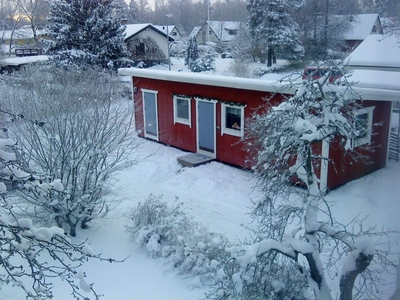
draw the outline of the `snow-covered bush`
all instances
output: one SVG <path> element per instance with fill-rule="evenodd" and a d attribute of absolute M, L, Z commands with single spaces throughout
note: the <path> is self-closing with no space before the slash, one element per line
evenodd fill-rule
<path fill-rule="evenodd" d="M 139 245 L 145 247 L 154 258 L 161 258 L 179 270 L 180 274 L 187 274 L 193 276 L 199 276 L 204 284 L 211 288 L 207 295 L 207 299 L 259 299 L 267 297 L 269 299 L 305 299 L 302 295 L 306 287 L 306 278 L 298 272 L 293 272 L 290 265 L 283 264 L 283 260 L 275 259 L 276 255 L 257 257 L 257 252 L 255 248 L 253 253 L 246 252 L 247 243 L 233 245 L 221 235 L 210 233 L 203 227 L 194 221 L 185 213 L 180 204 L 170 208 L 160 197 L 150 195 L 147 200 L 137 205 L 128 215 L 130 222 L 126 228 L 135 242 Z"/>
<path fill-rule="evenodd" d="M 173 42 L 170 45 L 170 55 L 173 57 L 184 58 L 187 46 L 187 40 L 181 40 Z"/>
<path fill-rule="evenodd" d="M 237 77 L 249 78 L 251 77 L 249 64 L 245 61 L 240 59 L 234 59 L 230 64 L 228 70 L 227 70 L 229 75 Z"/>
<path fill-rule="evenodd" d="M 170 208 L 166 203 L 161 201 L 162 197 L 158 197 L 151 195 L 143 203 L 139 203 L 128 215 L 130 222 L 126 227 L 132 238 L 138 245 L 143 246 L 148 250 L 153 257 L 162 257 L 182 273 L 194 275 L 202 275 L 206 278 L 209 270 L 221 256 L 226 256 L 225 247 L 230 243 L 221 235 L 207 232 L 206 229 L 199 224 L 194 222 L 182 209 L 180 204 Z"/>
<path fill-rule="evenodd" d="M 196 72 L 213 71 L 215 70 L 215 52 L 213 51 L 207 51 L 204 55 L 193 61 L 189 64 L 189 67 L 192 72 Z"/>
<path fill-rule="evenodd" d="M 6 79 L 4 83 L 8 87 L 0 92 L 3 100 L 13 110 L 31 120 L 40 120 L 40 122 L 15 122 L 9 129 L 9 134 L 17 141 L 22 149 L 21 158 L 25 160 L 28 173 L 33 174 L 32 181 L 27 182 L 21 196 L 33 208 L 27 211 L 29 217 L 47 220 L 50 225 L 56 224 L 74 237 L 77 227 L 86 228 L 88 222 L 94 218 L 100 217 L 109 211 L 111 203 L 106 203 L 103 196 L 107 193 L 108 180 L 111 173 L 132 148 L 129 135 L 132 124 L 132 113 L 129 101 L 121 101 L 122 88 L 118 78 L 115 74 L 107 74 L 97 70 L 71 70 L 58 68 L 52 66 L 47 66 L 27 68 L 20 76 Z M 57 179 L 61 182 L 55 186 L 51 184 Z"/>
<path fill-rule="evenodd" d="M 64 230 L 58 227 L 36 227 L 30 218 L 18 218 L 13 211 L 13 207 L 7 197 L 8 186 L 13 183 L 18 182 L 22 184 L 30 181 L 33 176 L 21 170 L 16 143 L 13 139 L 7 137 L 8 130 L 6 126 L 7 121 L 17 122 L 18 120 L 24 119 L 22 115 L 15 115 L 0 108 L 0 120 L 3 130 L 0 139 L 0 260 L 0 291 L 2 284 L 9 284 L 21 289 L 26 293 L 26 299 L 48 299 L 53 298 L 52 290 L 53 286 L 52 278 L 60 279 L 71 287 L 71 294 L 74 299 L 87 299 L 86 292 L 94 295 L 97 300 L 99 297 L 93 289 L 91 284 L 87 283 L 83 272 L 81 268 L 84 262 L 91 258 L 110 261 L 114 259 L 105 259 L 94 253 L 90 246 L 84 242 L 79 244 L 72 243 L 65 235 Z M 37 121 L 24 121 L 37 123 Z M 57 187 L 60 188 L 60 182 Z"/>
<path fill-rule="evenodd" d="M 129 58 L 136 62 L 143 61 L 147 63 L 156 61 L 160 61 L 166 59 L 166 54 L 162 51 L 157 43 L 153 38 L 149 37 L 143 38 L 135 37 L 128 40 L 127 45 L 128 50 L 129 54 Z M 141 46 L 143 51 L 138 51 Z"/>
<path fill-rule="evenodd" d="M 260 77 L 266 74 L 273 73 L 277 73 L 282 72 L 282 66 L 274 65 L 275 66 L 267 67 L 258 67 L 253 70 L 253 73 L 254 77 Z"/>
<path fill-rule="evenodd" d="M 188 41 L 186 50 L 185 55 L 185 65 L 186 65 L 190 68 L 191 63 L 195 61 L 199 58 L 199 52 L 197 42 L 195 38 L 190 38 Z"/>

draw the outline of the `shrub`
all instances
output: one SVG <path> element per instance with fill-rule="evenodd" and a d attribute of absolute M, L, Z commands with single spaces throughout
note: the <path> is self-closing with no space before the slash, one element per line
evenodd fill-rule
<path fill-rule="evenodd" d="M 154 258 L 161 257 L 165 258 L 170 264 L 179 269 L 181 274 L 201 275 L 205 275 L 218 258 L 224 255 L 224 249 L 229 244 L 226 238 L 221 235 L 213 233 L 208 233 L 205 228 L 191 219 L 182 209 L 182 204 L 178 204 L 173 207 L 169 207 L 166 203 L 161 201 L 162 197 L 157 197 L 151 194 L 144 203 L 139 203 L 128 215 L 130 223 L 126 228 L 130 234 L 132 239 L 139 245 L 145 247 Z"/>

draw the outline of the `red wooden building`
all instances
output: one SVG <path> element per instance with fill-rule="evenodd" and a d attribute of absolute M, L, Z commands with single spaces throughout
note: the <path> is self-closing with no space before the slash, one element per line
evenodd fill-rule
<path fill-rule="evenodd" d="M 265 103 L 263 99 L 273 97 L 272 101 L 279 103 L 283 97 L 281 93 L 290 94 L 295 91 L 282 90 L 282 85 L 272 81 L 231 77 L 214 75 L 144 69 L 119 69 L 120 75 L 129 75 L 132 79 L 135 108 L 136 127 L 141 136 L 191 152 L 205 154 L 219 161 L 250 169 L 249 161 L 251 158 L 242 141 L 245 131 L 244 120 L 260 110 Z M 374 90 L 364 90 L 364 108 L 358 113 L 370 126 L 375 123 L 382 123 L 372 135 L 370 131 L 355 143 L 359 145 L 368 143 L 375 146 L 374 151 L 367 154 L 371 157 L 369 165 L 361 161 L 355 161 L 346 153 L 341 152 L 335 143 L 328 145 L 319 144 L 319 150 L 336 162 L 334 168 L 332 163 L 327 164 L 321 163 L 318 169 L 323 189 L 331 189 L 372 172 L 385 166 L 387 157 L 389 126 L 391 107 L 391 101 L 381 101 L 379 93 Z"/>

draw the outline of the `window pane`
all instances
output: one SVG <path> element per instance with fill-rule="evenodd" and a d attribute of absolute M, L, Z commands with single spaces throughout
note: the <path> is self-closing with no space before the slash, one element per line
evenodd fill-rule
<path fill-rule="evenodd" d="M 177 110 L 177 117 L 180 118 L 189 120 L 189 105 L 188 100 L 184 99 L 177 98 L 176 100 Z"/>
<path fill-rule="evenodd" d="M 364 114 L 357 115 L 356 128 L 356 135 L 358 139 L 366 137 L 368 132 L 368 127 L 367 129 L 368 121 L 368 113 L 364 113 Z"/>
<path fill-rule="evenodd" d="M 241 109 L 237 108 L 230 107 L 226 107 L 226 114 L 225 127 L 230 129 L 241 130 Z"/>

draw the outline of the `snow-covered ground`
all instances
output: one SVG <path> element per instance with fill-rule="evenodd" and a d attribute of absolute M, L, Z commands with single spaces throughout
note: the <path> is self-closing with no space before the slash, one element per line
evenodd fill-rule
<path fill-rule="evenodd" d="M 129 222 L 125 214 L 150 195 L 163 195 L 163 200 L 172 205 L 176 200 L 182 203 L 188 214 L 195 220 L 201 223 L 211 231 L 224 234 L 232 241 L 249 237 L 249 231 L 244 227 L 251 226 L 249 213 L 252 201 L 262 196 L 255 188 L 257 181 L 250 172 L 215 162 L 195 168 L 184 168 L 178 164 L 177 157 L 185 153 L 180 150 L 135 137 L 138 147 L 123 167 L 114 174 L 109 199 L 122 202 L 105 218 L 91 223 L 89 230 L 79 231 L 74 241 L 79 242 L 88 238 L 92 248 L 104 256 L 122 260 L 127 259 L 121 263 L 110 263 L 91 260 L 82 267 L 87 276 L 87 282 L 94 283 L 94 287 L 97 292 L 104 295 L 104 300 L 191 300 L 203 298 L 205 290 L 195 278 L 181 278 L 173 268 L 158 260 L 153 259 L 143 250 L 139 248 L 131 241 L 125 227 Z M 400 163 L 389 162 L 388 167 L 333 191 L 327 196 L 327 200 L 335 204 L 333 212 L 338 220 L 345 222 L 357 215 L 361 218 L 368 215 L 365 225 L 385 226 L 386 229 L 400 229 Z M 16 288 L 4 285 L 0 291 L 0 299 L 24 299 L 23 293 Z M 54 299 L 71 299 L 69 287 L 61 281 L 55 281 Z M 400 251 L 400 235 L 390 236 L 393 251 Z M 391 283 L 387 288 L 387 294 L 381 298 L 387 300 L 389 294 L 393 294 L 395 285 Z M 227 67 L 231 59 L 220 60 L 221 67 Z M 395 276 L 387 276 L 388 281 L 395 281 Z M 183 68 L 183 59 L 182 66 L 172 65 L 178 69 Z"/>

